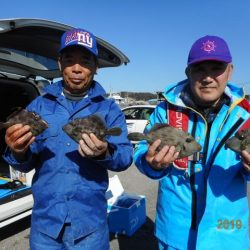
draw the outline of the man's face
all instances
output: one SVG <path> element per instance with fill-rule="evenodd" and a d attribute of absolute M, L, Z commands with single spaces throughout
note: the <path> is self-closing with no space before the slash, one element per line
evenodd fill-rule
<path fill-rule="evenodd" d="M 97 69 L 97 64 L 94 56 L 90 52 L 85 49 L 78 46 L 67 47 L 62 53 L 58 61 L 59 67 L 62 73 L 64 81 L 64 85 L 65 89 L 71 93 L 78 94 L 85 92 L 89 88 L 92 83 L 92 81 Z"/>
<path fill-rule="evenodd" d="M 228 64 L 223 62 L 213 61 L 205 61 L 191 65 L 186 69 L 186 73 L 188 77 L 190 84 L 191 90 L 193 94 L 196 99 L 196 103 L 200 104 L 200 106 L 211 106 L 217 103 L 224 91 L 228 81 L 230 81 L 233 68 L 232 64 Z"/>

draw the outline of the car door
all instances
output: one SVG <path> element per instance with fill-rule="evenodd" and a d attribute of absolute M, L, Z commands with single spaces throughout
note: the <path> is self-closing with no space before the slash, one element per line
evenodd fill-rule
<path fill-rule="evenodd" d="M 51 78 L 59 77 L 60 74 L 57 63 L 58 54 L 60 46 L 60 38 L 63 33 L 74 27 L 67 25 L 47 20 L 37 19 L 2 19 L 0 22 L 0 66 L 9 72 L 30 75 L 39 75 L 46 78 Z M 115 67 L 129 63 L 129 58 L 117 48 L 97 36 L 97 45 L 99 53 L 98 58 L 98 68 Z M 14 56 L 20 54 L 22 51 L 26 56 L 28 52 L 38 57 L 28 61 L 28 57 L 25 57 L 26 60 L 20 61 L 22 59 L 18 58 L 18 63 L 14 64 L 16 59 Z M 19 52 L 17 53 L 12 56 L 12 52 Z M 40 55 L 42 58 L 38 59 Z M 47 61 L 44 60 L 46 57 Z M 20 68 L 18 72 L 16 71 Z"/>
<path fill-rule="evenodd" d="M 144 106 L 145 107 L 139 106 L 134 106 L 132 107 L 124 108 L 123 110 L 125 117 L 127 125 L 128 133 L 136 132 L 143 133 L 144 130 L 147 124 L 149 117 L 153 111 L 154 109 L 154 107 Z"/>

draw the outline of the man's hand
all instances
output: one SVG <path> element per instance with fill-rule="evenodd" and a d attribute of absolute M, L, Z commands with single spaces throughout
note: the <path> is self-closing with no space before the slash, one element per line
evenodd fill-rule
<path fill-rule="evenodd" d="M 243 150 L 241 154 L 242 164 L 243 162 L 244 169 L 250 173 L 250 154 L 245 150 Z"/>
<path fill-rule="evenodd" d="M 157 151 L 158 146 L 159 146 L 161 142 L 158 138 L 152 145 L 150 145 L 147 153 L 145 158 L 146 160 L 154 169 L 159 170 L 163 169 L 167 167 L 176 160 L 179 154 L 179 152 L 175 152 L 175 147 L 173 146 L 165 146 L 159 151 Z"/>
<path fill-rule="evenodd" d="M 79 152 L 83 157 L 92 158 L 104 155 L 108 152 L 108 143 L 100 140 L 92 133 L 90 135 L 84 134 L 82 134 L 82 140 L 80 140 L 78 150 Z"/>
<path fill-rule="evenodd" d="M 5 137 L 5 141 L 7 145 L 11 150 L 15 157 L 19 160 L 23 159 L 27 150 L 28 150 L 30 144 L 34 142 L 35 138 L 30 131 L 30 126 L 26 125 L 19 124 L 15 124 L 7 129 L 6 132 Z"/>

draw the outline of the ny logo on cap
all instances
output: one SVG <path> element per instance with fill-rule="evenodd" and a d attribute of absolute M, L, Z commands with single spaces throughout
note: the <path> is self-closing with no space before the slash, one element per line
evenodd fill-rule
<path fill-rule="evenodd" d="M 214 42 L 215 41 L 211 41 L 207 40 L 207 41 L 203 43 L 203 45 L 201 49 L 202 49 L 207 52 L 209 53 L 216 50 L 215 49 L 216 46 Z"/>
<path fill-rule="evenodd" d="M 68 35 L 65 40 L 65 45 L 68 45 L 70 43 L 74 43 L 79 44 L 92 48 L 93 46 L 93 39 L 89 33 L 88 32 L 84 32 L 78 31 L 80 32 L 75 32 Z"/>
<path fill-rule="evenodd" d="M 81 44 L 85 45 L 91 48 L 92 48 L 93 44 L 93 40 L 89 33 L 87 32 L 82 33 L 78 32 L 77 34 L 78 38 L 78 43 Z"/>

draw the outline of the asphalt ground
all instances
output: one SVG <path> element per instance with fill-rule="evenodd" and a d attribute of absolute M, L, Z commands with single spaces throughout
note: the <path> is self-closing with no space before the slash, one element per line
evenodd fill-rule
<path fill-rule="evenodd" d="M 147 216 L 145 224 L 143 225 L 130 237 L 124 235 L 120 235 L 110 234 L 110 250 L 153 250 L 157 249 L 157 243 L 155 238 L 153 234 L 154 226 L 155 211 L 155 207 L 157 195 L 157 189 L 158 185 L 157 181 L 153 181 L 142 175 L 132 163 L 130 168 L 126 171 L 117 173 L 113 172 L 109 172 L 109 176 L 111 177 L 117 174 L 125 192 L 132 194 L 137 194 L 146 196 L 146 212 Z M 30 216 L 26 218 L 0 229 L 0 250 L 29 250 Z"/>
<path fill-rule="evenodd" d="M 155 207 L 156 203 L 158 182 L 151 180 L 140 173 L 133 164 L 129 169 L 123 172 L 118 173 L 110 172 L 110 177 L 117 174 L 121 182 L 125 192 L 135 194 L 142 195 L 146 196 L 146 212 L 147 216 L 145 224 L 140 227 L 131 237 L 120 235 L 110 234 L 110 250 L 157 250 L 157 242 L 153 234 L 154 230 Z M 0 250 L 29 250 L 29 249 L 30 216 L 20 221 L 7 226 L 0 230 Z M 248 195 L 250 198 L 250 183 L 248 187 L 249 194 Z"/>

